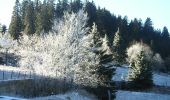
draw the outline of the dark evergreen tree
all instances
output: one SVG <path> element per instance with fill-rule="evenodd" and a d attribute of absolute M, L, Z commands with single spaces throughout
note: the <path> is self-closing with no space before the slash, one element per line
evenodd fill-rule
<path fill-rule="evenodd" d="M 68 0 L 61 0 L 63 1 L 59 0 L 58 1 L 57 5 L 56 3 L 55 16 L 57 18 L 61 18 L 64 14 L 64 12 L 69 10 L 69 7 Z"/>
<path fill-rule="evenodd" d="M 140 37 L 141 39 L 140 34 L 142 30 L 142 24 L 141 20 L 137 20 L 136 18 L 130 22 L 129 25 L 128 34 L 129 32 L 129 42 L 138 41 L 140 41 Z"/>
<path fill-rule="evenodd" d="M 22 25 L 21 30 L 24 31 L 25 25 L 24 25 L 26 13 L 26 10 L 30 1 L 31 0 L 23 0 L 21 6 L 21 17 Z"/>
<path fill-rule="evenodd" d="M 112 36 L 113 36 L 114 29 L 113 26 L 114 28 L 114 23 L 113 18 L 110 12 L 104 8 L 105 9 L 102 9 L 98 8 L 97 12 L 97 16 L 96 23 L 98 27 L 98 31 L 99 31 L 102 37 L 104 37 L 106 33 L 108 35 L 109 39 L 110 42 Z"/>
<path fill-rule="evenodd" d="M 19 37 L 21 34 L 21 29 L 22 25 L 21 18 L 20 9 L 20 5 L 19 0 L 16 0 L 13 13 L 11 21 L 9 28 L 9 32 L 11 36 L 15 39 L 19 39 Z"/>
<path fill-rule="evenodd" d="M 164 27 L 161 34 L 161 41 L 158 41 L 162 43 L 161 46 L 160 51 L 161 49 L 162 54 L 161 52 L 163 58 L 167 58 L 170 54 L 170 47 L 167 45 L 170 45 L 170 35 L 167 28 L 165 27 Z"/>
<path fill-rule="evenodd" d="M 2 34 L 5 34 L 7 30 L 7 29 L 6 25 L 2 25 L 2 32 L 1 30 Z"/>
<path fill-rule="evenodd" d="M 54 24 L 55 12 L 55 0 L 48 0 L 47 5 L 47 20 L 46 18 L 47 22 L 47 32 L 51 30 L 52 30 L 53 24 Z"/>
<path fill-rule="evenodd" d="M 35 0 L 34 3 L 34 7 L 35 11 L 34 9 L 35 15 L 35 31 L 37 35 L 40 35 L 41 32 L 43 28 L 42 29 L 41 16 L 41 9 L 42 5 L 41 1 L 37 0 Z"/>
<path fill-rule="evenodd" d="M 27 11 L 25 11 L 26 13 L 25 12 L 24 24 L 25 28 L 24 29 L 24 33 L 30 35 L 34 34 L 35 32 L 35 15 L 34 6 L 33 2 L 29 0 L 28 3 L 28 4 L 25 10 Z"/>
<path fill-rule="evenodd" d="M 96 22 L 97 15 L 96 10 L 97 12 L 97 9 L 94 3 L 95 2 L 92 2 L 86 1 L 84 9 L 85 9 L 85 12 L 87 12 L 89 18 L 88 22 L 88 26 L 92 27 L 90 26 L 92 26 L 94 22 Z"/>
<path fill-rule="evenodd" d="M 163 36 L 161 37 L 167 40 L 170 38 L 170 35 L 168 31 L 167 27 L 164 27 L 161 35 Z"/>
<path fill-rule="evenodd" d="M 71 8 L 71 12 L 72 10 L 75 14 L 76 13 L 81 9 L 82 9 L 83 5 L 81 1 L 82 0 L 74 0 L 74 1 L 70 3 Z"/>
<path fill-rule="evenodd" d="M 150 45 L 152 39 L 153 39 L 152 35 L 153 37 L 154 31 L 152 22 L 150 18 L 147 18 L 144 24 L 142 36 L 141 34 L 142 39 L 143 37 L 143 42 L 144 42 Z"/>
<path fill-rule="evenodd" d="M 54 7 L 54 0 L 47 0 L 49 1 L 45 0 L 44 0 L 42 5 L 41 6 L 40 12 L 38 13 L 36 21 L 36 32 L 39 36 L 40 34 L 43 35 L 44 33 L 48 33 L 52 28 L 54 20 L 54 10 L 55 12 Z"/>

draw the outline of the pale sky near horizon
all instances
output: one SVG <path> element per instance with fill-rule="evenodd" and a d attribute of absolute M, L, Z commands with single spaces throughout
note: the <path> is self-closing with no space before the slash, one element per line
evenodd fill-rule
<path fill-rule="evenodd" d="M 162 29 L 165 25 L 170 31 L 170 11 L 168 13 L 168 9 L 169 11 L 170 9 L 170 0 L 92 0 L 95 2 L 96 6 L 101 6 L 102 8 L 104 7 L 110 11 L 110 12 L 115 14 L 116 15 L 120 15 L 125 16 L 126 14 L 129 20 L 136 18 L 141 18 L 143 21 L 144 22 L 147 17 L 149 17 L 153 20 L 152 21 L 155 28 L 156 29 Z M 0 23 L 8 26 L 10 23 L 11 18 L 14 4 L 15 2 L 15 0 L 0 0 Z M 23 0 L 19 0 L 21 1 Z"/>

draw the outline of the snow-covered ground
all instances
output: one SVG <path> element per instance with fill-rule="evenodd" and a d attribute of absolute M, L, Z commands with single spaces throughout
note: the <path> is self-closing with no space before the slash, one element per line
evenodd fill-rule
<path fill-rule="evenodd" d="M 27 99 L 18 98 L 6 96 L 0 96 L 0 100 L 25 100 Z"/>
<path fill-rule="evenodd" d="M 12 97 L 6 96 L 0 96 L 0 100 L 97 100 L 96 97 L 85 92 L 83 93 L 76 92 L 72 91 L 74 92 L 69 92 L 65 94 L 53 95 L 52 96 L 40 97 L 29 99 L 25 99 Z"/>
<path fill-rule="evenodd" d="M 27 79 L 32 77 L 32 75 L 31 71 L 30 71 L 23 69 L 22 69 L 18 67 L 6 66 L 0 65 L 0 81 L 12 80 L 16 80 Z"/>
<path fill-rule="evenodd" d="M 116 100 L 170 100 L 170 95 L 159 94 L 149 93 L 136 92 L 124 91 L 118 91 L 116 94 Z"/>
<path fill-rule="evenodd" d="M 69 93 L 56 95 L 44 97 L 42 97 L 31 99 L 32 100 L 97 100 L 94 96 L 87 94 L 88 95 L 83 94 L 83 96 L 81 93 L 75 92 L 71 92 Z"/>
<path fill-rule="evenodd" d="M 153 73 L 153 81 L 155 85 L 162 86 L 170 86 L 170 75 L 163 73 Z M 128 67 L 126 66 L 122 66 L 124 67 L 117 67 L 116 69 L 116 73 L 113 77 L 112 80 L 119 81 L 125 80 L 126 82 L 128 73 Z"/>

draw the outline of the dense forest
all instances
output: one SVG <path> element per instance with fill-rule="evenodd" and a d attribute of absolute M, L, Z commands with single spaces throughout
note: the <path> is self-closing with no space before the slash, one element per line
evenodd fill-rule
<path fill-rule="evenodd" d="M 33 0 L 35 1 L 27 0 L 23 0 L 20 4 L 19 0 L 16 0 L 12 18 L 12 20 L 9 27 L 9 32 L 14 39 L 19 39 L 19 36 L 23 34 L 33 35 L 34 34 L 41 35 L 49 33 L 47 32 L 55 31 L 51 28 L 53 27 L 55 21 L 56 22 L 63 18 L 61 17 L 63 16 L 65 11 L 72 12 L 77 12 L 81 9 L 83 9 L 87 13 L 89 18 L 88 23 L 88 27 L 92 27 L 93 23 L 96 23 L 99 33 L 100 37 L 104 37 L 105 35 L 107 36 L 109 40 L 109 44 L 111 47 L 114 46 L 119 45 L 119 60 L 121 59 L 124 63 L 126 55 L 125 52 L 127 47 L 128 47 L 136 41 L 141 42 L 141 41 L 149 45 L 154 52 L 160 54 L 161 56 L 165 61 L 165 62 L 169 60 L 170 54 L 170 38 L 168 30 L 166 26 L 162 29 L 162 31 L 159 29 L 155 29 L 152 22 L 151 18 L 147 18 L 143 24 L 141 19 L 134 18 L 136 19 L 129 21 L 127 16 L 117 16 L 106 9 L 104 8 L 96 7 L 95 3 L 93 1 L 91 2 L 87 0 L 84 3 L 80 0 L 75 0 L 71 1 L 65 0 L 58 0 L 57 3 L 53 0 L 45 0 L 42 2 L 39 0 Z M 116 38 L 120 38 L 121 42 L 118 42 L 120 43 L 114 45 L 114 41 L 116 41 Z M 119 34 L 115 35 L 115 34 L 118 29 L 119 29 Z M 168 65 L 165 64 L 166 68 L 169 69 Z"/>

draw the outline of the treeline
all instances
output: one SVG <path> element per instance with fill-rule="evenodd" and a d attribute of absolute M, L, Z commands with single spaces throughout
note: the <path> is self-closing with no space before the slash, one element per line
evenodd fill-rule
<path fill-rule="evenodd" d="M 143 24 L 142 20 L 135 18 L 133 21 L 132 19 L 129 23 L 127 16 L 123 17 L 114 15 L 104 8 L 100 8 L 100 7 L 97 8 L 93 1 L 91 2 L 87 0 L 83 2 L 80 0 L 58 0 L 56 3 L 55 0 L 45 0 L 42 2 L 39 0 L 33 0 L 35 1 L 27 0 L 23 0 L 20 4 L 19 0 L 16 0 L 15 4 L 11 23 L 9 28 L 9 32 L 14 39 L 19 39 L 19 36 L 23 34 L 22 33 L 30 35 L 35 34 L 39 35 L 46 34 L 50 31 L 51 31 L 55 21 L 60 20 L 64 14 L 65 11 L 72 12 L 77 12 L 81 9 L 84 9 L 87 13 L 89 18 L 88 23 L 88 27 L 92 27 L 93 23 L 96 23 L 99 33 L 100 37 L 104 37 L 105 35 L 108 37 L 109 41 L 109 45 L 118 49 L 120 56 L 121 55 L 120 59 L 125 59 L 126 53 L 125 55 L 126 48 L 130 46 L 133 42 L 137 41 L 139 42 L 141 41 L 149 45 L 155 53 L 159 53 L 165 61 L 166 58 L 167 60 L 170 55 L 170 38 L 169 33 L 167 27 L 164 27 L 162 31 L 155 29 L 154 30 L 153 24 L 151 18 L 147 18 Z M 116 35 L 115 33 L 119 28 L 119 33 L 118 31 Z M 115 39 L 117 38 L 118 40 Z"/>

